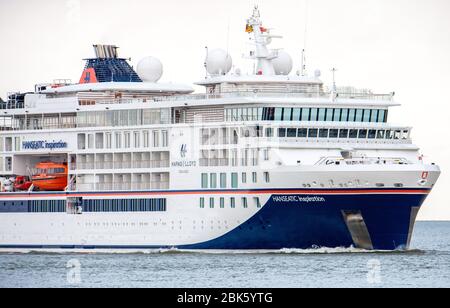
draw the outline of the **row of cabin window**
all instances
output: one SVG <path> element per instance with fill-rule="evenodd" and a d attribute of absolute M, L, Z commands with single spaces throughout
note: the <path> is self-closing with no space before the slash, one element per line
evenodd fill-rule
<path fill-rule="evenodd" d="M 7 172 L 13 171 L 12 170 L 12 157 L 4 157 L 0 156 L 0 172 L 6 171 Z"/>
<path fill-rule="evenodd" d="M 20 151 L 21 147 L 21 142 L 20 137 L 4 137 L 6 138 L 0 137 L 0 152 L 7 152 L 16 151 Z"/>
<path fill-rule="evenodd" d="M 167 210 L 166 199 L 114 199 L 112 200 L 83 200 L 83 211 L 86 212 L 163 212 Z"/>
<path fill-rule="evenodd" d="M 202 173 L 201 178 L 201 185 L 202 189 L 216 189 L 218 188 L 225 189 L 228 187 L 227 182 L 227 173 L 220 173 L 219 175 L 216 173 Z M 251 180 L 255 185 L 258 181 L 258 175 L 256 172 L 252 172 L 251 179 L 248 178 L 248 174 L 244 171 L 241 175 L 241 184 L 247 184 Z M 239 173 L 231 173 L 231 188 L 235 189 L 239 187 Z M 263 175 L 265 183 L 270 183 L 270 176 L 269 172 L 264 172 Z"/>
<path fill-rule="evenodd" d="M 226 109 L 226 120 L 230 122 L 235 121 L 304 121 L 337 122 L 362 122 L 383 123 L 387 122 L 388 111 L 384 109 L 362 109 L 340 108 L 285 108 L 266 107 L 262 108 L 240 108 Z"/>
<path fill-rule="evenodd" d="M 229 200 L 229 205 L 232 209 L 236 208 L 236 198 L 232 196 Z M 241 206 L 244 208 L 248 208 L 248 201 L 247 197 L 242 197 L 241 200 Z M 221 197 L 220 199 L 219 197 L 219 207 L 223 209 L 226 207 L 226 202 L 225 198 Z M 259 197 L 254 197 L 253 200 L 254 204 L 257 208 L 261 208 L 261 203 Z M 209 208 L 214 209 L 216 204 L 215 202 L 216 202 L 215 198 L 209 198 Z M 200 208 L 205 208 L 206 199 L 202 196 L 200 199 Z"/>
<path fill-rule="evenodd" d="M 301 128 L 278 128 L 278 137 L 285 138 L 283 137 L 294 138 L 327 138 L 331 139 L 335 138 L 348 139 L 346 138 L 355 139 L 378 139 L 397 140 L 401 139 L 406 140 L 409 136 L 409 130 L 381 130 L 359 129 L 333 129 Z"/>
<path fill-rule="evenodd" d="M 167 206 L 166 199 L 116 199 L 112 200 L 83 200 L 82 208 L 84 212 L 161 212 L 167 210 Z M 17 205 L 26 205 L 29 213 L 62 213 L 66 212 L 66 200 L 31 200 L 33 201 L 21 202 L 17 202 Z M 7 202 L 3 202 L 4 206 L 6 206 Z M 13 207 L 15 202 L 11 202 Z"/>
<path fill-rule="evenodd" d="M 161 131 L 157 130 L 150 131 L 146 130 L 145 131 L 104 133 L 98 133 L 78 134 L 78 149 L 82 150 L 89 149 L 110 149 L 135 148 L 166 147 L 169 145 L 169 133 L 165 130 Z"/>
<path fill-rule="evenodd" d="M 397 140 L 402 139 L 404 140 L 409 138 L 409 130 L 385 130 L 363 129 L 330 129 L 308 128 L 279 128 L 277 136 L 282 138 L 286 137 L 309 138 L 319 138 L 364 139 L 376 139 Z M 264 137 L 269 138 L 274 137 L 276 131 L 273 127 L 268 127 L 263 130 L 262 126 L 257 126 L 253 127 L 240 128 L 240 136 L 246 138 Z M 202 129 L 203 139 L 203 144 L 216 144 L 221 143 L 211 137 L 208 139 L 208 129 Z M 239 129 L 232 129 L 233 143 L 237 144 L 239 136 Z M 218 130 L 216 129 L 211 129 L 211 132 Z M 212 135 L 216 136 L 216 132 Z"/>
<path fill-rule="evenodd" d="M 234 167 L 241 166 L 247 167 L 248 166 L 258 166 L 261 158 L 265 161 L 269 161 L 269 156 L 270 150 L 268 149 L 250 149 L 241 149 L 240 151 L 237 149 L 226 149 L 204 150 L 201 151 L 200 166 L 203 167 L 211 167 L 230 166 Z"/>
<path fill-rule="evenodd" d="M 24 117 L 13 118 L 11 125 L 14 130 L 35 130 L 78 127 L 103 127 L 134 126 L 164 124 L 170 124 L 170 108 L 162 108 L 160 109 L 143 109 L 117 110 L 78 112 L 76 116 L 72 115 L 49 114 L 31 115 Z"/>
<path fill-rule="evenodd" d="M 31 213 L 62 213 L 66 212 L 66 201 L 62 200 L 34 200 L 28 202 L 28 212 Z"/>
<path fill-rule="evenodd" d="M 77 127 L 96 127 L 103 126 L 107 127 L 128 126 L 153 125 L 156 124 L 170 124 L 170 109 L 166 108 L 160 109 L 143 109 L 121 110 L 96 111 L 80 112 L 77 115 Z"/>
<path fill-rule="evenodd" d="M 62 213 L 66 212 L 66 200 L 32 200 L 30 201 L 6 201 L 0 202 L 0 213 L 21 213 L 25 212 L 32 213 Z"/>

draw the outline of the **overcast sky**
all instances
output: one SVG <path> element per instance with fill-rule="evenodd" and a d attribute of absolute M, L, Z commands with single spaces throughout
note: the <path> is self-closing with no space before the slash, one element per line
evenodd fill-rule
<path fill-rule="evenodd" d="M 160 58 L 164 65 L 164 81 L 191 83 L 204 77 L 204 47 L 229 49 L 236 67 L 246 68 L 241 56 L 248 49 L 247 36 L 244 31 L 245 19 L 251 14 L 253 3 L 259 3 L 264 24 L 285 37 L 273 47 L 282 47 L 294 57 L 297 67 L 305 39 L 305 19 L 307 15 L 307 61 L 309 72 L 321 69 L 325 83 L 330 84 L 330 68 L 338 68 L 337 81 L 339 86 L 351 85 L 373 89 L 377 92 L 397 92 L 396 99 L 404 105 L 391 111 L 390 122 L 413 126 L 413 141 L 421 146 L 426 158 L 442 167 L 443 175 L 421 212 L 420 219 L 450 219 L 450 194 L 446 190 L 450 183 L 450 129 L 450 0 L 309 0 L 309 5 L 303 0 L 125 0 L 0 0 L 0 96 L 5 98 L 7 91 L 31 91 L 35 83 L 50 82 L 55 79 L 66 78 L 78 81 L 84 64 L 82 59 L 93 56 L 92 43 L 118 44 L 121 57 L 131 57 L 133 66 L 143 57 L 150 55 Z"/>

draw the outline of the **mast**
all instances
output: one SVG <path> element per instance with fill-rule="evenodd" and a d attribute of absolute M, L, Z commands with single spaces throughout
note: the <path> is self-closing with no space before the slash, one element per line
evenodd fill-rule
<path fill-rule="evenodd" d="M 303 49 L 301 55 L 301 64 L 300 75 L 302 76 L 306 76 L 306 53 L 305 49 Z"/>
<path fill-rule="evenodd" d="M 254 35 L 255 49 L 255 53 L 250 56 L 256 60 L 256 68 L 254 73 L 258 75 L 275 75 L 275 71 L 274 67 L 271 60 L 277 57 L 277 53 L 269 50 L 267 46 L 271 43 L 273 38 L 282 38 L 279 36 L 274 36 L 270 34 L 268 29 L 267 29 L 262 26 L 262 22 L 260 18 L 260 12 L 258 6 L 255 6 L 253 14 L 247 21 L 246 32 Z"/>

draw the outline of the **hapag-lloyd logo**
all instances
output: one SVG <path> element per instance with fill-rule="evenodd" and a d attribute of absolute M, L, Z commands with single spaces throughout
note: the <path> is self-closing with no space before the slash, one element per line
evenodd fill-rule
<path fill-rule="evenodd" d="M 188 150 L 187 151 L 187 146 L 186 144 L 182 144 L 181 147 L 180 152 L 180 156 L 183 158 L 185 158 Z"/>
<path fill-rule="evenodd" d="M 197 165 L 197 161 L 186 161 L 184 160 L 186 157 L 188 152 L 188 148 L 186 144 L 182 144 L 180 148 L 180 156 L 183 160 L 177 161 L 172 162 L 172 167 L 186 168 L 187 167 L 196 167 Z"/>
<path fill-rule="evenodd" d="M 68 147 L 68 143 L 61 140 L 62 141 L 55 141 L 49 142 L 45 140 L 46 141 L 23 141 L 22 144 L 22 148 L 25 150 L 33 150 L 48 149 L 52 150 L 53 149 L 64 149 Z"/>

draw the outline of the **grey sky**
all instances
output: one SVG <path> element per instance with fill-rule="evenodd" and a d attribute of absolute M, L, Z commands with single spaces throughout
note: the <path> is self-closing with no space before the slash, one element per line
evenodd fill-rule
<path fill-rule="evenodd" d="M 34 84 L 60 78 L 69 78 L 78 82 L 83 65 L 82 58 L 93 56 L 92 43 L 110 43 L 119 45 L 121 56 L 131 57 L 134 65 L 144 56 L 152 55 L 161 59 L 164 65 L 164 81 L 191 83 L 203 77 L 204 46 L 228 48 L 237 66 L 246 67 L 240 56 L 247 48 L 244 30 L 245 22 L 255 2 L 259 3 L 265 25 L 285 37 L 273 46 L 283 47 L 295 58 L 297 67 L 304 38 L 305 0 L 252 0 L 163 0 L 38 0 L 0 0 L 0 96 L 5 98 L 7 91 L 33 89 Z M 309 0 L 308 19 L 307 58 L 309 70 L 321 69 L 325 83 L 330 83 L 329 68 L 338 68 L 337 79 L 339 86 L 350 85 L 373 89 L 377 92 L 397 91 L 396 99 L 404 105 L 391 111 L 390 121 L 413 126 L 413 140 L 420 145 L 425 156 L 442 167 L 443 175 L 421 212 L 421 219 L 450 219 L 450 194 L 445 191 L 450 185 L 450 138 L 444 133 L 449 133 L 450 96 L 449 92 L 450 72 L 450 0 Z M 227 41 L 228 24 L 231 32 Z"/>

